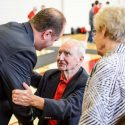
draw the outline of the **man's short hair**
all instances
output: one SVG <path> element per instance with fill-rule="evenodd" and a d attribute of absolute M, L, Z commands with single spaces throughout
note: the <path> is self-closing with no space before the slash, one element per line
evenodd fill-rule
<path fill-rule="evenodd" d="M 54 31 L 54 35 L 59 36 L 66 22 L 66 20 L 64 16 L 59 10 L 52 8 L 48 8 L 44 9 L 38 12 L 30 21 L 30 23 L 34 25 L 35 29 L 39 32 L 40 32 L 44 31 L 48 29 L 52 29 Z"/>

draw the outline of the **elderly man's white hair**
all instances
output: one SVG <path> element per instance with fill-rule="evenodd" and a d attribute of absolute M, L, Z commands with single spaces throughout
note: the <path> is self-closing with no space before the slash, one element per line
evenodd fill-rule
<path fill-rule="evenodd" d="M 86 50 L 86 45 L 84 41 L 82 41 L 74 39 L 68 38 L 69 39 L 65 39 L 64 42 L 68 44 L 69 43 L 71 45 L 75 45 L 73 46 L 77 47 L 77 51 L 78 55 L 82 56 L 84 58 Z"/>

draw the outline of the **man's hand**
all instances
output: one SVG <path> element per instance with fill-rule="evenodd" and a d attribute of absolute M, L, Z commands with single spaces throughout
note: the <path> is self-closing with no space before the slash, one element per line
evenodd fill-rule
<path fill-rule="evenodd" d="M 41 110 L 43 110 L 44 106 L 44 98 L 40 97 L 39 97 L 33 94 L 29 86 L 25 83 L 23 83 L 23 88 L 24 86 L 25 90 L 22 90 L 16 89 L 12 91 L 12 101 L 16 104 L 24 106 L 33 106 Z"/>
<path fill-rule="evenodd" d="M 31 106 L 32 104 L 33 99 L 31 98 L 33 98 L 33 94 L 29 86 L 25 83 L 23 83 L 23 88 L 24 86 L 25 90 L 22 90 L 16 89 L 12 91 L 12 101 L 16 104 L 24 106 Z"/>

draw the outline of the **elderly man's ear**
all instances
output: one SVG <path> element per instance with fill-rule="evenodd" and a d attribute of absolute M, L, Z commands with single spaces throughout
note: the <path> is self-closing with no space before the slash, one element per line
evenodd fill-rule
<path fill-rule="evenodd" d="M 84 60 L 84 56 L 81 56 L 80 58 L 80 62 L 83 62 Z"/>

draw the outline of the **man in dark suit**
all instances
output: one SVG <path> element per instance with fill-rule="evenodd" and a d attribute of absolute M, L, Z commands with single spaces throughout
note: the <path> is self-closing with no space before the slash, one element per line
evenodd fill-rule
<path fill-rule="evenodd" d="M 53 44 L 53 42 L 57 40 L 63 33 L 66 21 L 65 18 L 61 12 L 53 8 L 49 8 L 40 11 L 29 22 L 23 23 L 10 22 L 6 24 L 0 25 L 0 124 L 3 125 L 8 125 L 8 123 L 11 117 L 12 113 L 16 116 L 20 123 L 24 125 L 33 125 L 33 121 L 32 110 L 30 107 L 25 107 L 13 104 L 12 101 L 12 90 L 15 89 L 24 89 L 22 85 L 23 82 L 26 82 L 29 86 L 30 82 L 30 79 L 32 72 L 37 60 L 35 49 L 40 50 L 49 46 Z"/>
<path fill-rule="evenodd" d="M 82 106 L 82 101 L 84 90 L 88 76 L 82 65 L 84 59 L 85 49 L 82 42 L 75 40 L 71 39 L 67 41 L 60 47 L 60 48 L 58 52 L 57 59 L 57 63 L 58 69 L 52 69 L 46 72 L 43 76 L 39 76 L 38 74 L 34 74 L 32 78 L 32 85 L 37 86 L 38 84 L 37 92 L 36 90 L 36 95 L 33 95 L 28 85 L 24 83 L 23 85 L 26 90 L 13 90 L 13 95 L 12 93 L 13 101 L 16 105 L 17 104 L 25 106 L 31 106 L 35 107 L 36 112 L 35 112 L 39 119 L 39 125 L 77 125 L 80 117 Z"/>

